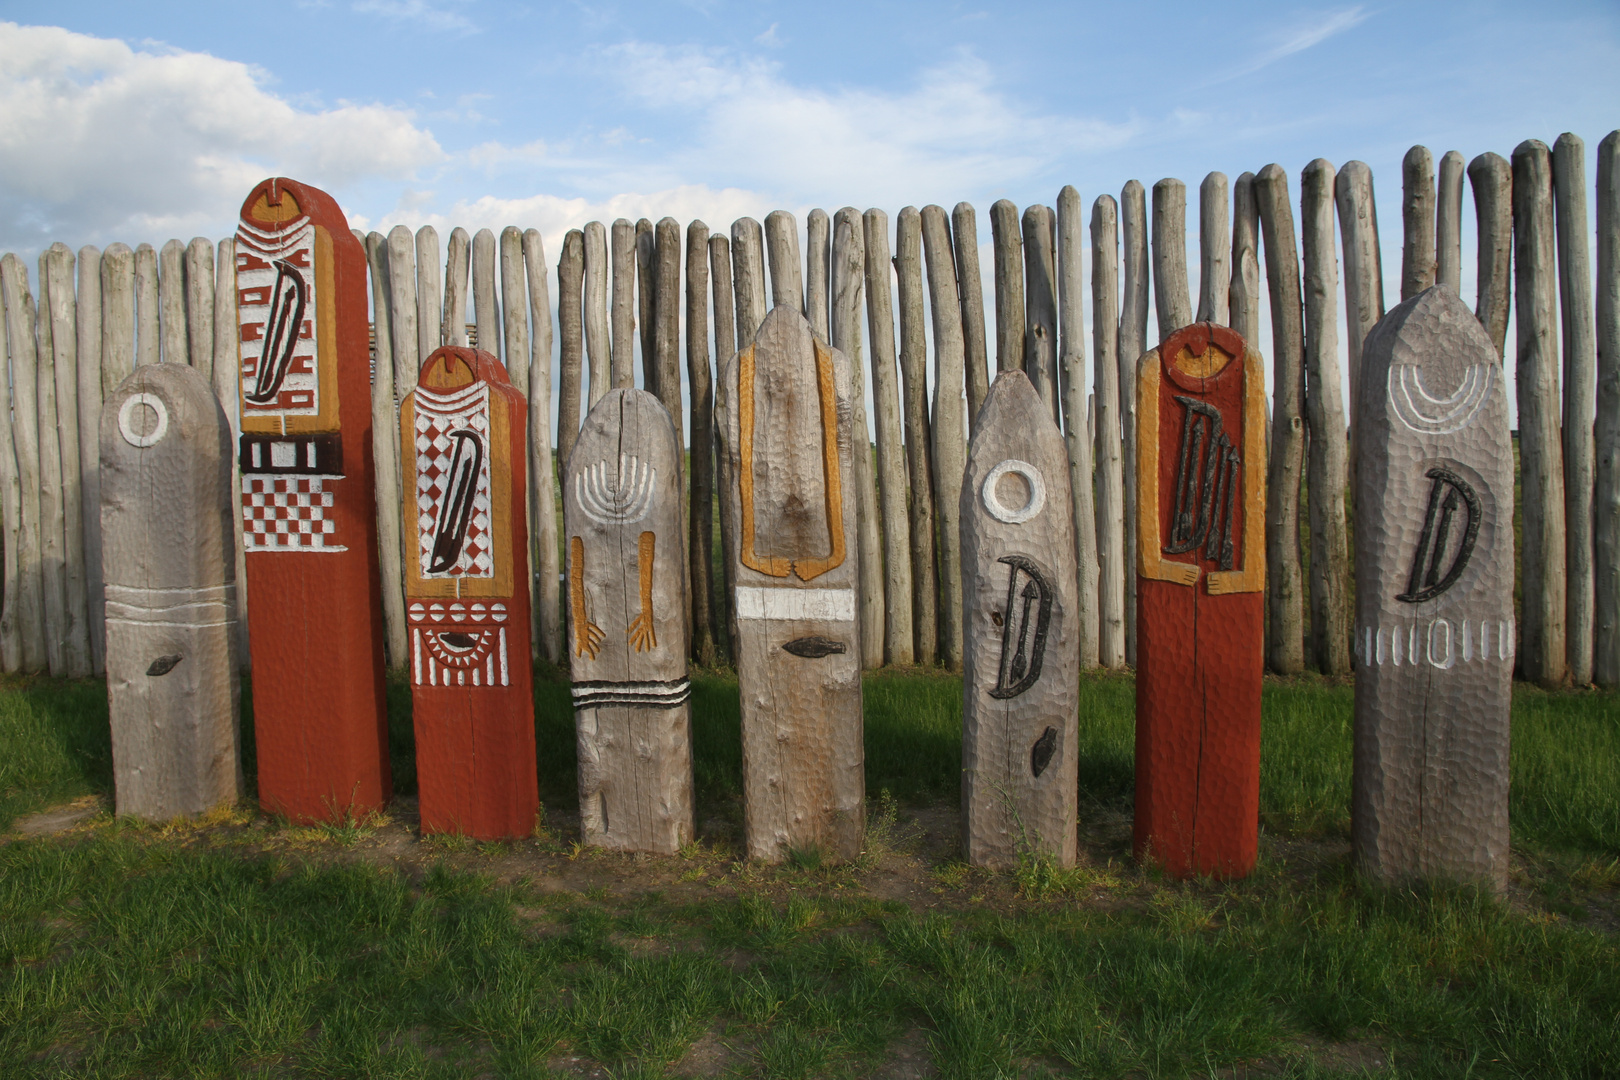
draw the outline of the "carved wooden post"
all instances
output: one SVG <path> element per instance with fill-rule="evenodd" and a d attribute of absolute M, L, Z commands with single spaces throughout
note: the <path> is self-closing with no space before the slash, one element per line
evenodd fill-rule
<path fill-rule="evenodd" d="M 728 359 L 722 371 L 715 423 L 722 443 L 724 513 L 731 518 L 737 553 L 734 594 L 743 738 L 745 826 L 749 856 L 780 861 L 792 847 L 820 846 L 845 859 L 859 854 L 864 830 L 861 658 L 855 590 L 858 577 L 849 362 L 842 353 L 815 340 L 805 318 L 785 304 L 770 311 L 753 342 Z"/>
<path fill-rule="evenodd" d="M 1048 410 L 1022 371 L 1000 373 L 989 391 L 971 447 L 960 493 L 963 587 L 966 616 L 962 795 L 964 857 L 974 865 L 1004 868 L 1016 865 L 1022 851 L 1051 856 L 1062 866 L 1073 865 L 1077 846 L 1077 713 L 1081 631 L 1068 453 Z"/>
<path fill-rule="evenodd" d="M 1263 599 L 1266 571 L 1265 387 L 1262 356 L 1228 328 L 1200 322 L 1177 332 L 1141 360 L 1138 385 L 1138 641 L 1135 850 L 1138 858 L 1161 862 L 1172 875 L 1205 874 L 1240 878 L 1252 869 L 1257 851 Z"/>
<path fill-rule="evenodd" d="M 1395 308 L 1373 328 L 1364 345 L 1356 497 L 1356 684 L 1352 835 L 1356 857 L 1370 872 L 1387 879 L 1428 876 L 1482 880 L 1500 891 L 1508 872 L 1509 711 L 1513 662 L 1513 458 L 1508 429 L 1505 377 L 1489 335 L 1450 287 L 1433 286 Z"/>
<path fill-rule="evenodd" d="M 240 460 L 246 564 L 252 603 L 250 630 L 260 802 L 300 822 L 378 810 L 391 796 L 383 681 L 383 630 L 371 441 L 365 252 L 352 235 L 336 202 L 322 190 L 277 177 L 260 183 L 243 203 L 235 251 L 241 339 Z"/>
<path fill-rule="evenodd" d="M 181 363 L 139 367 L 110 395 L 99 417 L 100 494 L 106 605 L 106 659 L 117 812 L 157 820 L 198 813 L 238 799 L 240 788 L 238 664 L 235 627 L 231 437 L 227 420 L 204 375 Z"/>
<path fill-rule="evenodd" d="M 426 358 L 416 387 L 402 402 L 399 420 L 402 460 L 409 462 L 402 501 L 407 529 L 404 575 L 422 832 L 455 833 L 482 840 L 529 835 L 538 807 L 533 716 L 527 526 L 524 510 L 527 481 L 526 402 L 492 352 L 444 346 Z"/>
<path fill-rule="evenodd" d="M 564 476 L 564 506 L 571 632 L 568 644 L 577 730 L 579 794 L 584 842 L 603 847 L 673 853 L 694 837 L 685 570 L 681 515 L 680 450 L 673 423 L 657 398 L 644 390 L 618 389 L 609 392 L 589 413 Z"/>

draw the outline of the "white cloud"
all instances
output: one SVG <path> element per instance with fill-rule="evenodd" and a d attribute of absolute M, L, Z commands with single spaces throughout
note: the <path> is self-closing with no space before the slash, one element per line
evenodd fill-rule
<path fill-rule="evenodd" d="M 328 108 L 299 108 L 264 89 L 265 74 L 247 65 L 203 54 L 148 45 L 136 50 L 121 41 L 82 35 L 58 28 L 0 23 L 0 245 L 28 249 L 56 239 L 77 243 L 164 238 L 220 228 L 234 219 L 240 198 L 263 176 L 282 172 L 341 194 L 343 187 L 378 178 L 402 180 L 445 156 L 431 133 L 417 126 L 411 112 L 386 106 L 344 103 Z"/>
<path fill-rule="evenodd" d="M 415 23 L 427 29 L 440 32 L 476 33 L 480 29 L 471 20 L 444 5 L 432 3 L 427 0 L 357 0 L 352 6 L 355 12 L 378 15 L 396 22 Z"/>
<path fill-rule="evenodd" d="M 1287 57 L 1311 48 L 1365 21 L 1371 15 L 1361 5 L 1349 8 L 1306 14 L 1292 24 L 1261 39 L 1261 46 L 1270 45 L 1250 62 L 1221 72 L 1206 85 L 1213 85 L 1251 74 Z"/>

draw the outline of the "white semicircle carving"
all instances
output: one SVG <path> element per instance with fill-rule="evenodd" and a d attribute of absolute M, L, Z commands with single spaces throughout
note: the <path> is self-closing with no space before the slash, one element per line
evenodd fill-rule
<path fill-rule="evenodd" d="M 1410 364 L 1395 364 L 1389 369 L 1388 382 L 1389 399 L 1395 414 L 1408 429 L 1424 434 L 1449 434 L 1469 426 L 1490 396 L 1496 377 L 1495 364 L 1480 363 L 1469 366 L 1455 393 L 1443 398 L 1430 394 L 1423 385 L 1420 366 Z"/>

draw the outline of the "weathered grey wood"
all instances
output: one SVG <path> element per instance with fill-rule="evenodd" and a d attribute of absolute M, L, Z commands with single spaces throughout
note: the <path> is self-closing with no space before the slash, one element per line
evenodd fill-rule
<path fill-rule="evenodd" d="M 78 318 L 74 284 L 74 254 L 64 245 L 56 242 L 41 255 L 42 298 L 47 304 L 40 317 L 50 323 L 56 412 L 54 432 L 42 428 L 58 449 L 60 474 L 58 484 L 62 527 L 61 572 L 64 603 L 60 647 L 62 664 L 58 672 L 72 678 L 88 677 L 93 671 L 89 636 L 78 393 Z"/>
<path fill-rule="evenodd" d="M 17 632 L 22 646 L 17 670 L 42 671 L 46 669 L 44 585 L 43 581 L 40 482 L 40 463 L 38 342 L 35 329 L 34 301 L 30 295 L 27 268 L 15 255 L 8 253 L 0 260 L 0 277 L 11 357 L 12 437 L 19 485 L 18 576 L 15 607 Z M 13 604 L 9 589 L 6 597 L 8 610 Z"/>
<path fill-rule="evenodd" d="M 400 443 L 393 348 L 402 335 L 391 325 L 394 312 L 402 310 L 392 299 L 393 240 L 373 231 L 365 238 L 375 325 L 371 408 L 380 576 L 387 664 L 394 670 L 403 671 L 408 663 L 408 638 L 404 596 L 403 558 L 406 530 L 402 515 Z"/>
<path fill-rule="evenodd" d="M 1074 523 L 1069 511 L 1069 456 L 1044 404 L 1022 372 L 1000 373 L 988 394 L 979 433 L 974 436 L 958 498 L 968 619 L 963 691 L 962 806 L 964 859 L 972 865 L 1009 869 L 1030 856 L 1048 857 L 1061 866 L 1073 866 L 1077 855 L 1078 745 L 1077 720 L 1082 614 L 1076 588 Z"/>
<path fill-rule="evenodd" d="M 163 355 L 160 329 L 159 306 L 159 279 L 157 251 L 144 242 L 136 248 L 134 256 L 136 315 L 136 350 L 134 360 L 135 366 L 161 362 Z"/>
<path fill-rule="evenodd" d="M 1124 483 L 1118 344 L 1118 257 L 1117 206 L 1112 196 L 1102 195 L 1093 204 L 1090 225 L 1092 280 L 1092 339 L 1095 412 L 1095 507 L 1094 522 L 1098 568 L 1098 663 L 1117 669 L 1126 663 L 1126 576 L 1134 577 L 1127 564 L 1125 540 L 1126 505 Z"/>
<path fill-rule="evenodd" d="M 859 568 L 850 412 L 853 384 L 847 357 L 816 340 L 805 318 L 786 302 L 770 311 L 753 342 L 727 361 L 721 372 L 716 418 L 722 446 L 724 514 L 731 517 L 738 547 L 735 594 L 740 634 L 737 649 L 741 705 L 745 831 L 748 856 L 778 862 L 794 849 L 817 847 L 845 860 L 860 854 L 864 830 L 864 788 L 859 633 L 856 597 Z"/>
<path fill-rule="evenodd" d="M 558 463 L 559 474 L 566 466 L 577 437 L 581 420 L 582 370 L 587 319 L 582 292 L 585 285 L 585 234 L 580 230 L 569 230 L 564 239 L 558 263 L 559 393 L 557 431 Z"/>
<path fill-rule="evenodd" d="M 494 233 L 488 229 L 482 229 L 474 234 L 471 251 L 471 295 L 473 300 L 476 347 L 495 356 L 505 362 L 503 354 L 502 323 L 497 292 L 498 243 Z M 418 365 L 427 358 L 421 355 L 418 359 Z"/>
<path fill-rule="evenodd" d="M 736 340 L 740 349 L 753 340 L 767 312 L 764 238 L 761 226 L 754 219 L 746 217 L 734 222 L 731 229 L 731 248 L 735 305 Z"/>
<path fill-rule="evenodd" d="M 1025 319 L 1024 258 L 1017 206 L 1009 200 L 1003 199 L 992 204 L 991 215 L 994 284 L 996 319 L 996 349 L 997 371 L 1023 370 L 1025 347 Z"/>
<path fill-rule="evenodd" d="M 1509 712 L 1513 658 L 1513 462 L 1503 373 L 1490 339 L 1449 286 L 1438 285 L 1397 306 L 1368 334 L 1356 454 L 1356 670 L 1352 834 L 1355 855 L 1363 868 L 1387 880 L 1424 878 L 1476 880 L 1501 891 L 1508 875 Z"/>
<path fill-rule="evenodd" d="M 906 458 L 901 436 L 902 423 L 895 340 L 892 274 L 887 214 L 873 207 L 863 216 L 864 264 L 869 351 L 871 356 L 877 468 L 876 474 L 882 525 L 882 555 L 884 610 L 883 656 L 888 664 L 909 665 L 915 661 L 910 527 L 907 515 Z"/>
<path fill-rule="evenodd" d="M 1120 214 L 1123 275 L 1118 344 L 1120 405 L 1123 433 L 1122 471 L 1125 506 L 1125 648 L 1126 664 L 1136 665 L 1137 627 L 1137 582 L 1130 554 L 1136 550 L 1136 430 L 1137 424 L 1136 403 L 1137 365 L 1146 348 L 1149 269 L 1145 191 L 1139 181 L 1130 180 L 1122 188 Z"/>
<path fill-rule="evenodd" d="M 533 550 L 532 635 L 537 656 L 555 664 L 562 660 L 561 640 L 558 538 L 556 520 L 556 468 L 552 452 L 551 408 L 553 329 L 546 259 L 542 235 L 530 228 L 521 234 L 531 332 L 527 418 L 528 422 L 529 536 Z"/>
<path fill-rule="evenodd" d="M 1100 565 L 1097 541 L 1097 521 L 1094 498 L 1094 474 L 1095 422 L 1088 411 L 1086 384 L 1085 290 L 1083 263 L 1085 244 L 1082 205 L 1077 189 L 1066 185 L 1060 192 L 1055 216 L 1061 382 L 1065 439 L 1072 492 L 1073 539 L 1076 546 L 1078 595 L 1076 614 L 1081 667 L 1118 666 L 1113 651 L 1123 654 L 1122 642 L 1116 640 L 1123 629 L 1122 614 L 1116 613 L 1109 663 L 1101 654 Z"/>
<path fill-rule="evenodd" d="M 634 387 L 635 284 L 636 262 L 634 227 L 628 219 L 620 218 L 613 221 L 611 233 L 611 256 L 612 278 L 611 313 L 612 347 L 611 358 L 611 386 L 616 389 Z"/>
<path fill-rule="evenodd" d="M 1551 165 L 1551 154 L 1540 140 L 1525 140 L 1513 152 L 1513 202 L 1517 392 L 1522 525 L 1520 545 L 1521 628 L 1520 669 L 1524 677 L 1551 688 L 1561 685 L 1567 673 L 1565 500 L 1559 429 L 1559 355 Z"/>
<path fill-rule="evenodd" d="M 415 233 L 418 355 L 425 358 L 445 343 L 443 330 L 445 289 L 441 280 L 439 235 L 431 225 L 423 225 Z M 463 280 L 463 297 L 466 284 Z"/>
<path fill-rule="evenodd" d="M 388 235 L 388 272 L 386 277 L 389 293 L 390 350 L 393 363 L 393 391 L 395 408 L 416 387 L 423 356 L 419 352 L 419 337 L 416 326 L 417 303 L 415 294 L 417 277 L 414 262 L 414 236 L 405 226 L 395 226 Z M 392 419 L 389 426 L 391 434 L 394 424 Z"/>
<path fill-rule="evenodd" d="M 522 231 L 513 226 L 503 228 L 499 238 L 500 295 L 492 306 L 501 313 L 502 337 L 504 348 L 504 364 L 513 387 L 528 400 L 530 345 L 529 337 L 528 290 L 526 281 Z"/>
<path fill-rule="evenodd" d="M 1493 151 L 1475 157 L 1468 167 L 1468 174 L 1476 210 L 1478 245 L 1477 294 L 1476 315 L 1496 347 L 1499 358 L 1505 356 L 1505 339 L 1511 299 L 1511 266 L 1513 243 L 1512 197 L 1512 170 L 1509 162 Z"/>
<path fill-rule="evenodd" d="M 1153 186 L 1151 230 L 1153 288 L 1159 336 L 1161 340 L 1192 321 L 1193 310 L 1191 306 L 1186 263 L 1186 186 L 1175 178 L 1162 179 Z"/>
<path fill-rule="evenodd" d="M 1589 250 L 1584 141 L 1569 132 L 1557 139 L 1552 154 L 1563 369 L 1562 451 L 1564 472 L 1567 582 L 1566 599 L 1566 646 L 1571 681 L 1579 687 L 1592 683 L 1594 635 L 1593 506 L 1595 473 L 1596 341 L 1593 320 L 1592 269 Z"/>
<path fill-rule="evenodd" d="M 38 462 L 42 583 L 46 665 L 51 674 L 64 675 L 67 663 L 65 646 L 69 622 L 65 602 L 65 565 L 66 559 L 65 504 L 61 452 L 58 430 L 56 359 L 46 254 L 42 253 L 39 262 L 40 301 L 37 312 L 31 297 L 28 302 L 28 318 L 37 325 L 38 372 L 35 398 L 38 417 Z"/>
<path fill-rule="evenodd" d="M 99 418 L 102 401 L 102 307 L 101 303 L 102 253 L 98 248 L 86 245 L 79 250 L 76 263 L 77 277 L 76 310 L 76 384 L 80 511 L 83 533 L 86 621 L 92 675 L 104 672 L 104 611 L 101 569 L 101 542 L 99 512 Z"/>
<path fill-rule="evenodd" d="M 659 368 L 656 348 L 657 326 L 657 240 L 653 223 L 648 218 L 640 218 L 636 224 L 637 294 L 643 377 L 643 387 L 662 399 L 659 382 Z M 677 427 L 680 428 L 680 412 L 676 410 L 670 414 Z"/>
<path fill-rule="evenodd" d="M 712 667 L 718 663 L 716 609 L 713 592 L 714 448 L 713 416 L 714 394 L 709 342 L 710 236 L 706 223 L 694 219 L 686 229 L 685 316 L 685 343 L 689 405 L 689 440 L 690 496 L 687 539 L 691 613 L 691 657 L 703 666 Z"/>
<path fill-rule="evenodd" d="M 788 305 L 803 314 L 805 307 L 796 219 L 788 211 L 774 210 L 765 217 L 765 241 L 770 273 L 770 306 Z"/>
<path fill-rule="evenodd" d="M 99 419 L 102 527 L 107 598 L 107 682 L 117 813 L 161 821 L 234 803 L 241 793 L 239 741 L 239 683 L 235 625 L 232 521 L 238 512 L 231 482 L 233 450 L 228 424 L 207 379 L 181 363 L 141 367 L 110 395 Z"/>
<path fill-rule="evenodd" d="M 716 373 L 737 350 L 735 332 L 737 323 L 730 240 L 724 233 L 715 233 L 709 239 L 711 293 L 714 315 L 715 367 Z M 719 519 L 722 549 L 720 584 L 714 589 L 715 625 L 726 627 L 725 642 L 726 656 L 735 667 L 737 656 L 737 629 L 732 601 L 732 592 L 736 551 L 730 517 L 720 512 Z M 715 457 L 714 474 L 717 493 L 720 480 L 719 446 L 711 412 L 711 443 Z"/>
<path fill-rule="evenodd" d="M 1055 422 L 1061 422 L 1061 392 L 1058 371 L 1057 308 L 1057 289 L 1053 225 L 1047 207 L 1034 205 L 1025 209 L 1022 219 L 1025 297 L 1024 357 L 1022 368 L 1041 398 L 1046 402 Z M 939 490 L 943 492 L 956 489 L 954 483 L 946 487 L 942 481 Z"/>
<path fill-rule="evenodd" d="M 1358 400 L 1362 346 L 1366 335 L 1384 314 L 1384 304 L 1381 256 L 1371 170 L 1362 161 L 1352 161 L 1345 164 L 1335 177 L 1335 198 L 1343 250 L 1350 416 L 1353 431 Z"/>
<path fill-rule="evenodd" d="M 1300 270 L 1286 174 L 1277 164 L 1269 164 L 1256 176 L 1255 193 L 1260 217 L 1272 326 L 1273 390 L 1272 435 L 1269 448 L 1266 513 L 1268 596 L 1268 667 L 1277 674 L 1296 674 L 1304 668 L 1303 597 L 1300 551 L 1299 502 L 1306 433 L 1304 417 L 1303 342 Z"/>
<path fill-rule="evenodd" d="M 609 848 L 673 853 L 694 837 L 691 741 L 679 449 L 669 414 L 651 393 L 631 388 L 614 388 L 587 414 L 564 478 L 563 496 L 572 632 L 569 650 L 576 724 L 581 825 L 585 843 Z"/>
<path fill-rule="evenodd" d="M 215 274 L 213 388 L 228 423 L 232 448 L 237 447 L 240 434 L 240 395 L 241 345 L 236 282 L 235 238 L 229 237 L 218 242 Z M 249 667 L 248 609 L 242 515 L 233 509 L 232 520 L 235 580 L 236 658 L 243 670 Z M 231 460 L 233 494 L 241 491 L 239 461 L 233 451 Z M 97 394 L 98 425 L 103 394 Z M 81 417 L 85 409 L 81 400 Z M 107 383 L 104 369 L 103 386 Z"/>
<path fill-rule="evenodd" d="M 159 251 L 158 303 L 160 347 L 163 362 L 189 363 L 190 359 L 186 319 L 184 261 L 186 248 L 180 241 L 171 238 Z"/>
<path fill-rule="evenodd" d="M 952 232 L 962 310 L 969 429 L 970 434 L 977 431 L 977 417 L 988 391 L 988 365 L 983 288 L 979 256 L 979 246 L 975 209 L 966 201 L 958 203 L 952 212 Z"/>
<path fill-rule="evenodd" d="M 612 370 L 610 328 L 608 311 L 609 295 L 609 262 L 606 233 L 602 223 L 592 221 L 583 229 L 584 319 L 584 335 L 588 365 L 588 393 L 585 407 L 592 408 L 610 387 Z"/>
<path fill-rule="evenodd" d="M 1196 321 L 1206 321 L 1229 326 L 1229 297 L 1232 266 L 1229 262 L 1230 230 L 1228 215 L 1228 179 L 1224 173 L 1210 172 L 1200 185 L 1200 287 Z"/>
<path fill-rule="evenodd" d="M 189 353 L 188 362 L 201 373 L 206 381 L 212 384 L 214 336 L 213 317 L 215 282 L 214 249 L 212 242 L 205 237 L 195 237 L 186 246 L 184 254 L 185 317 Z"/>
<path fill-rule="evenodd" d="M 1465 165 L 1462 155 L 1456 151 L 1447 151 L 1439 161 L 1436 212 L 1436 282 L 1447 285 L 1455 291 L 1460 289 L 1461 265 L 1461 214 L 1462 194 Z"/>
<path fill-rule="evenodd" d="M 470 237 L 464 228 L 455 227 L 449 237 L 446 257 L 443 344 L 459 347 L 467 347 L 467 295 L 470 271 Z"/>
<path fill-rule="evenodd" d="M 916 662 L 930 666 L 939 656 L 938 581 L 935 558 L 935 519 L 936 491 L 931 453 L 932 444 L 926 380 L 926 339 L 922 269 L 922 226 L 920 213 L 913 207 L 905 207 L 897 217 L 895 266 L 898 284 L 900 350 L 907 472 L 910 491 L 909 526 L 912 581 L 914 644 Z"/>
<path fill-rule="evenodd" d="M 964 351 L 952 248 L 947 217 L 940 206 L 924 206 L 921 219 L 934 345 L 934 395 L 931 419 L 931 462 L 936 494 L 935 511 L 938 523 L 938 553 L 940 608 L 938 653 L 948 667 L 959 670 L 963 655 L 963 612 L 959 506 L 948 497 L 960 487 L 966 456 L 964 405 Z M 1041 325 L 1048 346 L 1055 344 L 1055 309 Z M 1026 254 L 1037 250 L 1043 258 L 1051 251 L 1025 241 Z M 1041 236 L 1047 238 L 1041 217 Z M 1025 215 L 1026 233 L 1031 219 Z"/>
<path fill-rule="evenodd" d="M 1402 300 L 1410 299 L 1434 283 L 1435 267 L 1435 235 L 1436 203 L 1433 155 L 1424 146 L 1413 146 L 1403 158 L 1403 207 Z"/>
<path fill-rule="evenodd" d="M 107 247 L 102 256 L 102 372 L 101 383 L 103 396 L 111 392 L 135 367 L 137 318 L 135 254 L 127 245 L 115 242 Z"/>
<path fill-rule="evenodd" d="M 3 561 L 3 590 L 0 594 L 0 663 L 6 671 L 14 672 L 22 669 L 22 629 L 19 623 L 19 595 L 22 590 L 22 565 L 19 557 L 23 536 L 22 497 L 12 417 L 12 389 L 8 380 L 0 381 L 0 510 L 3 514 L 3 540 L 0 544 Z M 0 352 L 9 354 L 12 337 L 6 303 L 0 298 Z M 3 288 L 4 267 L 0 262 L 0 293 L 10 291 Z"/>
<path fill-rule="evenodd" d="M 1347 432 L 1338 361 L 1338 280 L 1334 233 L 1334 199 L 1335 171 L 1328 161 L 1318 158 L 1303 170 L 1301 205 L 1305 331 L 1305 372 L 1310 391 L 1307 396 L 1309 506 L 1311 537 L 1310 604 L 1314 661 L 1319 672 L 1340 677 L 1351 672 L 1350 640 L 1352 605 L 1348 527 L 1343 493 L 1347 483 Z"/>
<path fill-rule="evenodd" d="M 831 344 L 848 358 L 851 372 L 851 424 L 859 554 L 859 605 L 863 669 L 874 669 L 883 666 L 885 649 L 885 588 L 879 506 L 869 424 L 865 405 L 866 369 L 862 331 L 865 256 L 864 237 L 859 212 L 850 206 L 839 210 L 834 223 L 830 272 L 832 294 L 830 316 Z"/>
<path fill-rule="evenodd" d="M 1596 311 L 1597 399 L 1595 432 L 1594 531 L 1594 681 L 1605 688 L 1620 685 L 1620 129 L 1607 135 L 1598 146 L 1596 173 L 1597 265 Z"/>
<path fill-rule="evenodd" d="M 807 315 L 814 331 L 825 339 L 831 341 L 831 320 L 829 287 L 832 253 L 831 246 L 831 221 L 824 209 L 811 209 L 807 217 L 806 292 Z"/>
<path fill-rule="evenodd" d="M 1229 313 L 1230 325 L 1247 343 L 1256 340 L 1259 329 L 1258 211 L 1254 195 L 1254 173 L 1244 172 L 1233 185 L 1233 221 Z"/>
<path fill-rule="evenodd" d="M 685 446 L 680 371 L 681 228 L 673 217 L 664 217 L 655 225 L 654 326 L 654 349 L 656 377 L 654 391 L 669 413 L 676 431 L 678 445 Z"/>

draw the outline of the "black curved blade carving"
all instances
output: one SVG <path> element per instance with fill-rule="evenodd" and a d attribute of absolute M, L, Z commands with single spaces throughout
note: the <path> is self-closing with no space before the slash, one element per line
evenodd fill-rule
<path fill-rule="evenodd" d="M 796 656 L 813 659 L 846 652 L 846 646 L 844 642 L 820 636 L 808 636 L 784 643 L 781 647 L 784 651 Z"/>
<path fill-rule="evenodd" d="M 268 404 L 275 401 L 289 370 L 307 304 L 308 288 L 299 270 L 286 260 L 276 260 L 277 277 L 272 289 L 270 310 L 265 327 L 265 345 L 259 359 L 253 388 L 244 395 L 248 401 L 257 404 Z"/>
<path fill-rule="evenodd" d="M 1033 776 L 1038 778 L 1044 771 L 1050 763 L 1056 749 L 1057 731 L 1054 727 L 1048 726 L 1032 746 L 1031 755 L 1031 769 Z"/>
<path fill-rule="evenodd" d="M 432 551 L 428 569 L 430 573 L 444 573 L 454 566 L 460 557 L 472 515 L 483 456 L 482 440 L 472 429 L 461 429 L 451 433 L 455 446 L 436 520 Z"/>

